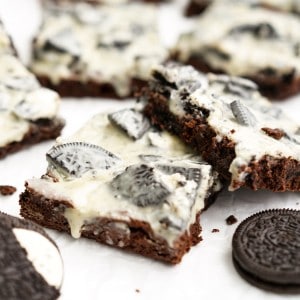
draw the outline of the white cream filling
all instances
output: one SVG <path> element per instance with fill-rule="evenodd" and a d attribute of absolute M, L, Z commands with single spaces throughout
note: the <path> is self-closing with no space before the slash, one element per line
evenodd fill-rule
<path fill-rule="evenodd" d="M 85 224 L 92 223 L 95 217 L 107 217 L 117 221 L 130 222 L 131 218 L 149 223 L 155 234 L 162 237 L 172 246 L 176 239 L 195 222 L 195 216 L 204 206 L 204 201 L 208 191 L 215 182 L 211 174 L 211 166 L 207 165 L 198 166 L 201 170 L 202 175 L 195 202 L 191 203 L 189 194 L 195 189 L 196 182 L 192 180 L 186 180 L 186 184 L 182 186 L 177 185 L 185 177 L 178 173 L 167 175 L 155 169 L 155 173 L 171 193 L 164 204 L 160 206 L 153 206 L 139 207 L 129 200 L 124 198 L 115 190 L 111 188 L 110 183 L 115 176 L 123 172 L 126 167 L 134 164 L 143 163 L 138 154 L 159 155 L 165 158 L 174 158 L 178 165 L 194 167 L 196 166 L 188 161 L 193 158 L 189 149 L 176 138 L 165 132 L 160 134 L 153 131 L 148 132 L 139 140 L 133 141 L 123 132 L 109 122 L 106 115 L 99 114 L 91 120 L 80 130 L 68 139 L 59 139 L 58 144 L 62 143 L 78 141 L 96 144 L 115 154 L 121 159 L 122 163 L 105 171 L 99 171 L 93 175 L 87 173 L 80 178 L 72 179 L 64 178 L 56 171 L 52 170 L 54 176 L 60 180 L 56 182 L 43 179 L 36 179 L 28 180 L 28 187 L 47 197 L 70 202 L 74 208 L 67 208 L 64 214 L 69 223 L 73 237 L 79 238 Z M 168 228 L 158 221 L 164 217 L 169 217 L 175 220 L 182 220 L 185 224 L 182 229 Z M 150 138 L 152 142 L 156 140 L 155 146 L 151 146 Z M 161 140 L 165 141 L 161 147 Z M 124 234 L 129 234 L 128 229 Z"/>
<path fill-rule="evenodd" d="M 50 286 L 53 286 L 59 289 L 62 283 L 63 277 L 63 264 L 61 256 L 56 246 L 50 241 L 45 237 L 37 232 L 30 230 L 19 228 L 14 228 L 13 231 L 14 234 L 22 248 L 26 250 L 28 260 L 30 260 L 37 272 L 41 274 L 41 275 Z"/>
<path fill-rule="evenodd" d="M 229 3 L 225 1 L 217 1 L 209 7 L 205 13 L 198 17 L 195 22 L 194 29 L 190 32 L 181 36 L 174 50 L 179 52 L 179 57 L 182 61 L 186 61 L 191 55 L 201 55 L 204 60 L 208 62 L 210 66 L 216 69 L 220 69 L 231 75 L 254 75 L 258 72 L 265 69 L 273 69 L 281 74 L 289 74 L 294 68 L 297 75 L 300 73 L 300 57 L 295 54 L 295 45 L 300 41 L 300 21 L 298 17 L 257 7 L 254 8 L 239 2 Z M 279 37 L 275 38 L 258 38 L 249 33 L 235 34 L 228 34 L 231 30 L 243 25 L 256 25 L 261 23 L 270 24 L 275 29 Z M 212 51 L 216 50 L 229 56 L 228 60 L 221 58 Z"/>
<path fill-rule="evenodd" d="M 129 4 L 131 5 L 106 6 L 96 7 L 82 4 L 73 4 L 72 9 L 69 5 L 66 13 L 62 8 L 59 14 L 54 14 L 49 10 L 45 17 L 42 29 L 37 38 L 35 50 L 38 55 L 34 59 L 31 66 L 35 73 L 48 76 L 56 84 L 63 79 L 73 78 L 83 81 L 92 80 L 102 83 L 111 83 L 120 96 L 127 96 L 130 91 L 131 78 L 148 79 L 150 75 L 151 65 L 163 62 L 167 57 L 167 52 L 160 40 L 157 27 L 157 12 L 155 7 L 151 5 Z M 76 40 L 74 44 L 80 53 L 72 65 L 73 58 L 71 54 L 72 47 L 66 48 L 64 53 L 44 49 L 45 44 L 59 33 L 65 30 L 71 31 L 72 40 Z M 121 42 L 129 44 L 119 48 L 111 45 Z M 70 44 L 66 36 L 65 43 Z M 99 48 L 99 44 L 106 45 Z"/>

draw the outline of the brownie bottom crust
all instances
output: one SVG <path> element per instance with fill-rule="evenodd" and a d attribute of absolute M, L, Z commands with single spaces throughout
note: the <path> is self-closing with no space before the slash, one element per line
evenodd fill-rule
<path fill-rule="evenodd" d="M 265 96 L 273 100 L 283 100 L 300 92 L 300 77 L 298 77 L 292 72 L 285 74 L 280 76 L 271 70 L 264 70 L 253 76 L 248 76 L 246 73 L 243 77 L 247 78 L 255 82 L 258 86 L 261 93 Z M 211 67 L 201 56 L 192 56 L 184 63 L 193 66 L 198 70 L 207 73 L 209 72 L 218 74 L 227 73 L 222 70 Z M 173 55 L 173 59 L 178 60 L 178 54 Z"/>
<path fill-rule="evenodd" d="M 15 142 L 10 143 L 3 147 L 0 147 L 0 159 L 1 159 L 10 154 L 18 151 L 22 149 L 31 145 L 36 144 L 42 141 L 57 138 L 60 134 L 65 124 L 64 120 L 59 118 L 51 120 L 45 119 L 41 119 L 32 123 L 31 121 L 29 131 L 25 135 L 21 141 Z"/>
<path fill-rule="evenodd" d="M 168 106 L 168 98 L 160 93 L 155 92 L 148 88 L 144 88 L 141 92 L 141 96 L 148 100 L 144 111 L 146 115 L 150 120 L 152 124 L 168 131 L 178 136 L 187 144 L 191 146 L 209 163 L 216 169 L 224 180 L 231 181 L 231 174 L 229 170 L 231 163 L 236 156 L 234 142 L 224 136 L 220 142 L 216 137 L 217 135 L 213 128 L 207 123 L 204 112 L 203 116 L 199 115 L 195 116 L 187 113 L 184 117 L 178 117 L 171 113 Z M 251 161 L 248 166 L 243 167 L 240 171 L 248 174 L 243 182 L 232 182 L 232 188 L 237 189 L 243 186 L 246 186 L 254 190 L 263 189 L 267 189 L 275 192 L 294 191 L 300 191 L 300 162 L 289 157 L 278 158 L 266 155 L 257 160 Z"/>
<path fill-rule="evenodd" d="M 190 226 L 189 232 L 185 231 L 172 247 L 163 239 L 154 235 L 153 231 L 148 223 L 132 219 L 129 222 L 101 217 L 96 218 L 91 222 L 84 225 L 81 231 L 81 236 L 87 238 L 95 240 L 96 242 L 119 248 L 171 264 L 176 264 L 180 262 L 185 253 L 189 251 L 191 247 L 199 243 L 202 239 L 200 235 L 202 230 L 200 223 L 200 212 L 198 212 L 194 221 Z M 26 186 L 26 190 L 20 195 L 21 216 L 48 228 L 63 232 L 71 233 L 70 227 L 68 222 L 64 215 L 65 210 L 72 207 L 71 203 L 53 199 L 49 199 Z M 215 200 L 216 194 L 207 198 L 205 204 L 206 208 Z M 116 222 L 125 224 L 129 230 L 125 231 L 118 228 L 114 225 Z"/>
<path fill-rule="evenodd" d="M 146 81 L 135 78 L 131 80 L 130 87 L 130 94 L 125 96 L 118 95 L 115 89 L 112 84 L 108 83 L 100 83 L 93 80 L 82 82 L 78 80 L 70 78 L 71 79 L 64 79 L 60 80 L 58 84 L 54 84 L 49 77 L 43 75 L 35 74 L 41 85 L 50 89 L 57 91 L 61 97 L 74 97 L 76 98 L 91 97 L 95 98 L 96 97 L 110 98 L 122 100 L 123 99 L 134 96 L 135 92 L 145 86 L 146 86 Z"/>

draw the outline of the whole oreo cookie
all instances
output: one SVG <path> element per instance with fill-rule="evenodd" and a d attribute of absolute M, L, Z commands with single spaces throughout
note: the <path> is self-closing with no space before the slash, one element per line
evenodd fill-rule
<path fill-rule="evenodd" d="M 0 299 L 11 300 L 15 300 L 19 299 L 26 300 L 56 300 L 60 295 L 59 289 L 62 283 L 63 273 L 63 266 L 61 257 L 58 248 L 41 227 L 29 221 L 20 219 L 4 214 L 0 212 L 0 283 Z"/>
<path fill-rule="evenodd" d="M 300 293 L 300 211 L 287 209 L 277 209 L 260 212 L 251 216 L 242 222 L 238 227 L 233 237 L 233 261 L 236 269 L 242 277 L 252 284 L 256 286 L 270 291 L 282 293 Z"/>

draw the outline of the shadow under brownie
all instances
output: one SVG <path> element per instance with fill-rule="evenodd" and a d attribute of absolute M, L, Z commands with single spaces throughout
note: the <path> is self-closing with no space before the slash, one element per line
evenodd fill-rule
<path fill-rule="evenodd" d="M 0 52 L 0 125 L 1 129 L 0 140 L 0 159 L 11 153 L 18 151 L 22 148 L 39 142 L 44 140 L 56 138 L 60 133 L 64 125 L 64 121 L 58 117 L 59 101 L 59 97 L 57 93 L 42 87 L 34 76 L 23 65 L 16 56 L 16 52 L 13 46 L 10 38 L 5 31 L 2 23 L 0 23 L 0 37 L 1 41 Z"/>

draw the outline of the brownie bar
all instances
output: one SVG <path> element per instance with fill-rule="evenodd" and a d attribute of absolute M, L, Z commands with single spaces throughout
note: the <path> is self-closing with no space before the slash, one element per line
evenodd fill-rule
<path fill-rule="evenodd" d="M 268 10 L 257 6 L 253 7 L 246 4 L 216 1 L 200 16 L 195 21 L 195 26 L 192 31 L 181 36 L 173 52 L 173 58 L 187 64 L 191 64 L 203 72 L 216 72 L 245 77 L 255 81 L 264 95 L 276 99 L 282 99 L 300 92 L 300 61 L 299 57 L 300 21 L 298 17 L 290 14 Z M 214 22 L 217 17 L 218 22 Z"/>
<path fill-rule="evenodd" d="M 194 245 L 201 241 L 201 228 L 199 221 L 201 211 L 210 204 L 221 187 L 217 177 L 217 173 L 212 171 L 211 166 L 204 162 L 174 136 L 151 127 L 149 121 L 136 109 L 126 109 L 109 114 L 99 114 L 94 117 L 81 129 L 70 138 L 62 139 L 46 154 L 49 165 L 47 172 L 41 179 L 27 180 L 25 192 L 20 195 L 21 215 L 42 225 L 54 229 L 67 232 L 76 238 L 85 237 L 116 247 L 173 264 L 180 262 L 184 254 Z"/>
<path fill-rule="evenodd" d="M 47 139 L 56 138 L 60 133 L 64 125 L 64 121 L 57 116 L 59 105 L 59 98 L 58 94 L 50 90 L 41 87 L 37 80 L 22 64 L 18 59 L 10 38 L 7 34 L 1 22 L 0 25 L 0 88 L 0 125 L 1 129 L 0 140 L 0 159 L 11 153 L 15 152 L 26 146 L 34 144 Z"/>
<path fill-rule="evenodd" d="M 168 53 L 160 41 L 157 26 L 157 9 L 154 5 L 137 3 L 109 6 L 95 6 L 80 2 L 72 5 L 65 4 L 45 9 L 44 21 L 40 31 L 33 44 L 33 57 L 31 65 L 31 69 L 45 86 L 53 88 L 63 96 L 90 97 L 109 97 L 122 99 L 133 95 L 135 84 L 143 85 L 150 75 L 150 69 L 153 64 L 162 63 L 167 59 Z"/>
<path fill-rule="evenodd" d="M 211 74 L 205 75 L 197 71 L 190 66 L 181 66 L 173 64 L 159 66 L 153 70 L 155 81 L 141 91 L 141 97 L 148 100 L 145 110 L 146 115 L 150 118 L 152 123 L 177 135 L 185 142 L 197 150 L 203 157 L 207 161 L 214 166 L 220 175 L 231 182 L 230 189 L 234 190 L 246 186 L 254 190 L 267 189 L 278 192 L 300 190 L 300 135 L 299 124 L 295 123 L 279 109 L 273 106 L 258 93 L 256 85 L 252 82 L 242 78 Z"/>

